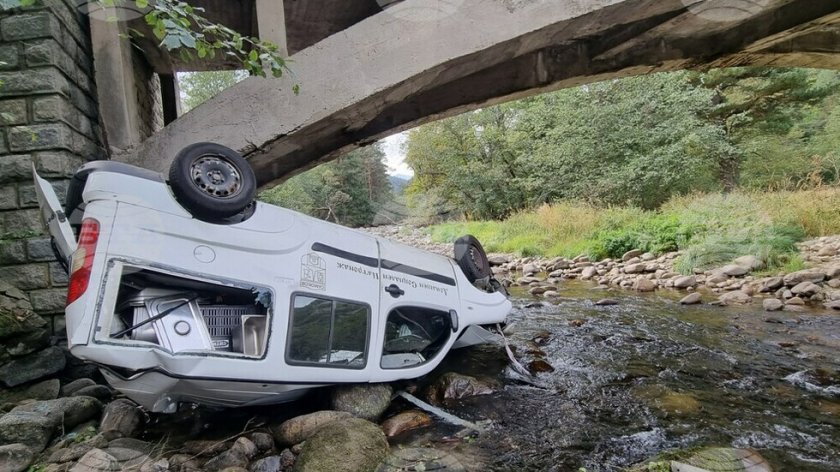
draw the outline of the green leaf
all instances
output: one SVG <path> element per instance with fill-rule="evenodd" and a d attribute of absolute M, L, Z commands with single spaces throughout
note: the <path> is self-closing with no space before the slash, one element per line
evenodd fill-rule
<path fill-rule="evenodd" d="M 251 50 L 248 56 L 249 61 L 254 62 L 258 61 L 259 56 L 256 50 Z"/>
<path fill-rule="evenodd" d="M 196 48 L 196 41 L 192 34 L 188 33 L 181 33 L 180 37 L 180 41 L 185 47 L 193 49 Z"/>
<path fill-rule="evenodd" d="M 179 48 L 181 44 L 181 40 L 179 35 L 167 34 L 161 42 L 161 45 L 168 50 L 173 50 Z"/>
<path fill-rule="evenodd" d="M 135 0 L 135 2 L 136 6 L 140 9 L 144 9 L 148 7 L 148 0 Z"/>

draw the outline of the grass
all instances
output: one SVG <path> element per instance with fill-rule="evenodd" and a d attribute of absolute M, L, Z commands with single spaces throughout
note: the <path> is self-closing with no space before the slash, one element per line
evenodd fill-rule
<path fill-rule="evenodd" d="M 599 208 L 585 203 L 563 202 L 519 213 L 503 221 L 450 222 L 429 227 L 429 232 L 436 242 L 450 242 L 467 233 L 476 236 L 488 251 L 518 254 L 522 256 L 573 257 L 582 254 L 598 259 L 619 257 L 628 250 L 639 249 L 656 253 L 678 250 L 683 252 L 675 267 L 685 274 L 696 268 L 708 268 L 722 264 L 744 255 L 754 255 L 766 263 L 768 273 L 798 270 L 804 266 L 794 244 L 806 238 L 840 233 L 840 188 L 823 188 L 814 190 L 791 192 L 748 192 L 724 194 L 699 194 L 675 197 L 656 211 L 646 211 L 636 208 Z"/>

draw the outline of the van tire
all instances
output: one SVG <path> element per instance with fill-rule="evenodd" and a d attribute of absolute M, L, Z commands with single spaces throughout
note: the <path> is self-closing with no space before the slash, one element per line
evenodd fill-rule
<path fill-rule="evenodd" d="M 222 220 L 242 212 L 255 198 L 257 186 L 254 172 L 246 160 L 236 151 L 218 144 L 205 142 L 191 145 L 179 151 L 170 167 L 169 184 L 176 198 L 183 207 L 198 219 L 211 222 Z"/>
<path fill-rule="evenodd" d="M 479 241 L 474 237 L 470 235 L 459 237 L 455 242 L 454 247 L 455 260 L 466 276 L 468 280 L 472 283 L 478 280 L 492 275 L 489 262 L 485 251 Z"/>

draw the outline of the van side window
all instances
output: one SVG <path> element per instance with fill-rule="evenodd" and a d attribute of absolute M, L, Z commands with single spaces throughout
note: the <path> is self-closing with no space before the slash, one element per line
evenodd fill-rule
<path fill-rule="evenodd" d="M 447 342 L 451 334 L 451 318 L 448 312 L 418 307 L 403 306 L 393 309 L 389 314 L 387 320 L 381 367 L 387 369 L 413 367 L 424 363 L 435 356 Z"/>
<path fill-rule="evenodd" d="M 369 307 L 361 304 L 302 295 L 295 295 L 292 304 L 290 339 L 287 350 L 287 361 L 291 364 L 309 364 L 333 367 L 363 368 L 366 363 L 370 313 Z"/>

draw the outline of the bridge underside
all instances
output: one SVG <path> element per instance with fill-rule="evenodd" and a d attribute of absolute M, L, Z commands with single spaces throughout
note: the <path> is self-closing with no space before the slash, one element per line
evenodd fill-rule
<path fill-rule="evenodd" d="M 840 4 L 835 0 L 587 0 L 564 2 L 533 0 L 454 0 L 434 3 L 454 6 L 436 19 L 416 15 L 425 0 L 405 0 L 291 56 L 295 78 L 272 79 L 248 78 L 173 122 L 145 142 L 116 159 L 164 172 L 178 149 L 197 141 L 214 141 L 242 151 L 253 166 L 261 186 L 271 184 L 395 132 L 486 105 L 599 80 L 661 71 L 751 65 L 815 67 L 840 69 Z M 291 92 L 292 82 L 302 84 L 299 96 Z"/>

